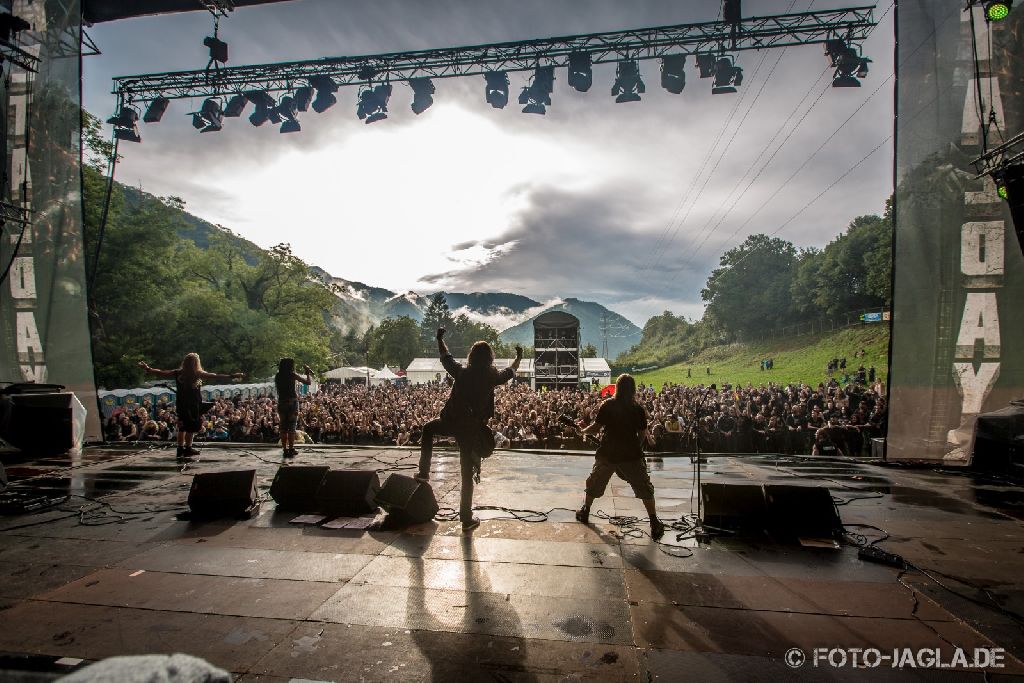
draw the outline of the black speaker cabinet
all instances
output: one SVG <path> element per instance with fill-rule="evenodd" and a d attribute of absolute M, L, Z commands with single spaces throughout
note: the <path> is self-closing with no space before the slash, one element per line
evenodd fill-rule
<path fill-rule="evenodd" d="M 746 484 L 716 483 L 702 483 L 701 492 L 703 511 L 703 521 L 707 526 L 742 532 L 757 532 L 764 529 L 767 514 L 763 487 L 759 484 Z"/>
<path fill-rule="evenodd" d="M 415 524 L 430 521 L 439 510 L 433 491 L 429 484 L 418 481 L 408 476 L 397 474 L 391 474 L 385 481 L 383 486 L 376 497 L 376 503 L 387 511 L 390 518 L 402 523 Z"/>
<path fill-rule="evenodd" d="M 381 489 L 379 477 L 375 471 L 361 470 L 329 470 L 324 476 L 315 497 L 316 509 L 320 513 L 333 516 L 356 516 L 377 511 L 376 496 Z"/>
<path fill-rule="evenodd" d="M 270 494 L 280 510 L 304 512 L 313 512 L 317 510 L 316 497 L 325 476 L 329 470 L 329 466 L 302 466 L 291 465 L 279 467 L 270 488 Z"/>
<path fill-rule="evenodd" d="M 820 486 L 778 485 L 764 485 L 765 499 L 768 509 L 768 529 L 774 536 L 782 538 L 828 538 L 840 535 L 844 529 L 829 488 Z"/>
<path fill-rule="evenodd" d="M 86 411 L 74 393 L 62 391 L 11 393 L 4 396 L 5 414 L 0 422 L 0 437 L 19 450 L 40 455 L 56 455 L 81 447 L 86 416 Z"/>
<path fill-rule="evenodd" d="M 245 517 L 257 508 L 256 469 L 200 473 L 194 476 L 188 498 L 188 505 L 194 518 Z"/>

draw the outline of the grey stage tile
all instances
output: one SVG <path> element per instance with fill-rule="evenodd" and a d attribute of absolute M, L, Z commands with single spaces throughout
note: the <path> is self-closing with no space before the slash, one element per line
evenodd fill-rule
<path fill-rule="evenodd" d="M 310 614 L 337 590 L 337 584 L 305 581 L 291 581 L 147 572 L 137 573 L 127 569 L 103 569 L 64 587 L 42 595 L 40 599 L 56 602 L 132 607 L 146 609 L 285 619 L 302 619 Z"/>
<path fill-rule="evenodd" d="M 614 568 L 622 566 L 618 545 L 493 538 L 407 535 L 399 538 L 385 551 L 384 555 L 418 557 L 436 559 L 469 559 L 480 562 L 508 562 L 512 563 Z"/>
<path fill-rule="evenodd" d="M 635 649 L 630 646 L 535 640 L 487 635 L 331 624 L 303 624 L 290 638 L 264 657 L 251 671 L 256 674 L 336 681 L 350 680 L 457 681 L 638 681 L 638 663 Z"/>
<path fill-rule="evenodd" d="M 891 583 L 839 581 L 823 581 L 763 576 L 733 576 L 716 574 L 626 570 L 627 590 L 631 601 L 766 611 L 814 613 L 850 616 L 912 619 L 916 617 L 929 621 L 951 621 L 954 617 L 923 595 L 917 595 L 908 588 L 895 581 Z"/>
<path fill-rule="evenodd" d="M 625 600 L 622 571 L 604 568 L 521 564 L 381 556 L 376 558 L 351 580 L 355 583 L 364 583 L 385 586 L 430 588 L 543 596 Z"/>
<path fill-rule="evenodd" d="M 129 570 L 144 569 L 148 571 L 307 581 L 334 582 L 349 580 L 371 560 L 373 556 L 355 554 L 303 552 L 208 546 L 204 544 L 167 544 L 121 562 L 120 566 Z"/>
<path fill-rule="evenodd" d="M 51 564 L 30 564 L 18 562 L 0 563 L 0 597 L 6 598 L 8 603 L 40 594 L 68 584 L 93 572 L 94 568 L 82 566 L 70 566 Z"/>
<path fill-rule="evenodd" d="M 397 532 L 369 532 L 345 529 L 331 530 L 305 526 L 291 525 L 287 528 L 256 528 L 238 525 L 227 527 L 200 527 L 175 542 L 183 544 L 200 543 L 221 547 L 252 548 L 272 550 L 377 555 L 399 536 Z"/>
<path fill-rule="evenodd" d="M 0 630 L 0 650 L 96 660 L 118 655 L 187 653 L 199 657 L 230 671 L 245 671 L 253 663 L 287 638 L 297 625 L 295 621 L 231 617 L 215 615 L 132 609 L 120 607 L 83 605 L 28 601 L 2 613 L 7 626 Z"/>
<path fill-rule="evenodd" d="M 924 670 L 895 670 L 883 667 L 868 669 L 836 668 L 808 663 L 798 668 L 790 668 L 782 660 L 756 656 L 689 652 L 670 650 L 646 650 L 641 657 L 641 663 L 646 665 L 648 680 L 669 682 L 685 680 L 700 681 L 704 683 L 760 683 L 764 681 L 834 681 L 841 683 L 858 681 L 892 683 L 919 681 L 923 683 L 954 683 L 965 680 L 982 680 L 980 675 L 963 672 Z"/>
<path fill-rule="evenodd" d="M 101 567 L 110 566 L 153 547 L 153 544 L 143 544 L 121 541 L 90 540 L 74 538 L 46 538 L 8 535 L 0 537 L 0 563 L 14 562 L 40 564 L 58 564 L 72 566 Z"/>
<path fill-rule="evenodd" d="M 990 643 L 969 628 L 955 622 L 923 622 L 919 620 L 848 617 L 641 603 L 630 607 L 637 646 L 703 652 L 713 652 L 779 658 L 790 648 L 798 647 L 807 652 L 819 647 L 874 647 L 890 652 L 894 647 L 925 648 L 942 648 L 947 658 L 952 656 L 952 645 L 961 648 L 990 647 Z"/>
<path fill-rule="evenodd" d="M 477 633 L 517 637 L 625 644 L 633 641 L 625 600 L 593 600 L 416 588 L 409 588 L 349 583 L 310 617 L 315 620 L 358 625 L 469 633 Z"/>

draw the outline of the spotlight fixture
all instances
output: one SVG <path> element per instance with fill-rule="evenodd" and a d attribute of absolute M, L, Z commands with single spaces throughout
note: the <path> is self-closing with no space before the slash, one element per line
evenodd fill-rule
<path fill-rule="evenodd" d="M 1006 19 L 1012 8 L 1013 3 L 1012 0 L 991 0 L 984 3 L 984 11 L 986 20 L 992 22 L 999 22 Z"/>
<path fill-rule="evenodd" d="M 123 105 L 117 113 L 106 121 L 114 126 L 114 137 L 119 140 L 129 141 L 139 143 L 141 140 L 137 123 L 139 118 L 139 111 L 130 105 Z"/>
<path fill-rule="evenodd" d="M 723 0 L 722 13 L 723 21 L 727 23 L 733 24 L 740 23 L 742 14 L 741 9 L 741 0 Z"/>
<path fill-rule="evenodd" d="M 484 73 L 486 85 L 485 93 L 487 103 L 491 104 L 493 108 L 503 108 L 508 104 L 509 90 L 509 79 L 507 73 L 502 71 L 490 71 Z"/>
<path fill-rule="evenodd" d="M 685 86 L 685 54 L 679 54 L 675 55 L 667 55 L 661 59 L 661 87 L 673 94 L 681 94 Z"/>
<path fill-rule="evenodd" d="M 234 94 L 228 101 L 224 108 L 223 116 L 233 118 L 240 117 L 245 108 L 248 103 L 248 100 L 244 94 Z"/>
<path fill-rule="evenodd" d="M 433 103 L 433 95 L 435 92 L 435 87 L 430 78 L 412 78 L 409 82 L 414 94 L 413 101 L 411 107 L 412 111 L 417 115 L 421 114 L 429 108 Z"/>
<path fill-rule="evenodd" d="M 638 61 L 634 60 L 620 60 L 617 67 L 616 78 L 610 93 L 616 97 L 616 103 L 632 102 L 641 101 L 640 95 L 645 92 L 645 85 L 641 78 Z"/>
<path fill-rule="evenodd" d="M 554 66 L 538 66 L 535 70 L 530 85 L 523 88 L 519 97 L 519 103 L 526 106 L 521 110 L 525 113 L 546 114 L 546 106 L 551 104 L 551 95 L 553 91 L 554 75 Z"/>
<path fill-rule="evenodd" d="M 709 78 L 713 76 L 715 72 L 716 58 L 713 53 L 696 54 L 696 65 L 699 71 L 699 78 Z"/>
<path fill-rule="evenodd" d="M 301 129 L 296 117 L 299 110 L 298 105 L 294 97 L 290 95 L 284 95 L 276 106 L 275 111 L 283 122 L 278 132 L 284 133 L 297 132 Z"/>
<path fill-rule="evenodd" d="M 367 87 L 360 91 L 357 112 L 358 117 L 367 124 L 373 123 L 387 118 L 387 105 L 392 92 L 392 87 L 389 82 L 375 86 Z"/>
<path fill-rule="evenodd" d="M 322 113 L 338 102 L 334 93 L 340 88 L 329 76 L 313 76 L 308 79 L 309 85 L 317 92 L 312 102 L 312 107 L 315 112 Z"/>
<path fill-rule="evenodd" d="M 158 123 L 162 118 L 169 105 L 170 99 L 163 97 L 157 97 L 148 106 L 143 116 L 143 121 L 147 123 Z"/>
<path fill-rule="evenodd" d="M 18 33 L 31 28 L 31 24 L 23 18 L 8 12 L 0 13 L 0 41 L 7 43 L 11 43 Z"/>
<path fill-rule="evenodd" d="M 313 95 L 313 89 L 309 86 L 303 86 L 296 89 L 293 95 L 294 100 L 298 111 L 303 112 L 308 111 Z"/>
<path fill-rule="evenodd" d="M 742 69 L 733 65 L 731 57 L 723 56 L 717 60 L 715 64 L 714 85 L 712 89 L 712 94 L 735 93 L 736 87 L 742 84 Z"/>
<path fill-rule="evenodd" d="M 589 52 L 573 52 L 569 54 L 568 63 L 568 83 L 571 87 L 580 92 L 586 92 L 590 89 L 593 80 L 592 69 L 592 58 Z"/>
<path fill-rule="evenodd" d="M 221 102 L 214 98 L 208 98 L 203 103 L 199 111 L 192 113 L 192 126 L 202 133 L 211 132 L 217 132 L 221 130 L 223 126 L 223 112 Z"/>
<path fill-rule="evenodd" d="M 209 48 L 210 62 L 225 63 L 228 61 L 228 44 L 215 36 L 207 36 L 203 41 L 203 45 Z"/>
<path fill-rule="evenodd" d="M 868 74 L 870 59 L 862 57 L 858 50 L 841 39 L 831 39 L 826 41 L 826 54 L 835 70 L 832 87 L 861 87 L 858 78 L 864 78 Z"/>
<path fill-rule="evenodd" d="M 248 117 L 253 126 L 260 126 L 271 120 L 274 124 L 282 122 L 276 111 L 276 103 L 273 97 L 267 92 L 263 90 L 249 91 L 245 93 L 246 98 L 255 105 L 255 111 Z"/>

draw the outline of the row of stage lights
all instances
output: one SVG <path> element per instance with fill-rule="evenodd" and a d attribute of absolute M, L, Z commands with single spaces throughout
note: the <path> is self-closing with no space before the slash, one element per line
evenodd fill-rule
<path fill-rule="evenodd" d="M 191 113 L 193 126 L 202 133 L 221 131 L 225 118 L 239 118 L 250 103 L 255 107 L 248 120 L 256 127 L 269 122 L 279 125 L 281 134 L 301 131 L 298 114 L 311 109 L 320 114 L 337 103 L 336 93 L 340 86 L 327 75 L 308 77 L 306 84 L 276 99 L 267 90 L 255 90 L 234 94 L 227 98 L 213 97 L 205 99 L 199 110 Z M 867 76 L 870 59 L 863 57 L 858 47 L 838 38 L 825 43 L 825 53 L 835 70 L 832 85 L 836 87 L 860 87 L 860 78 Z M 743 69 L 735 65 L 733 57 L 725 54 L 699 53 L 694 56 L 699 78 L 713 78 L 712 94 L 734 93 L 743 80 Z M 518 97 L 523 112 L 543 115 L 551 102 L 555 78 L 555 66 L 538 66 Z M 386 119 L 392 90 L 391 82 L 363 85 L 358 93 L 357 116 L 367 124 Z M 617 103 L 640 101 L 646 88 L 641 76 L 638 59 L 618 61 L 612 93 Z M 568 56 L 568 84 L 578 92 L 588 92 L 593 82 L 591 54 L 578 51 Z M 142 142 L 138 124 L 141 112 L 130 103 L 124 105 L 107 122 L 114 125 L 114 135 L 119 140 Z M 663 89 L 679 95 L 685 87 L 685 54 L 662 56 L 660 80 Z M 484 72 L 486 102 L 499 109 L 508 105 L 510 86 L 508 73 L 503 71 Z M 408 80 L 413 93 L 412 111 L 419 116 L 432 105 L 435 86 L 430 78 L 421 77 Z M 141 118 L 146 123 L 160 122 L 171 100 L 158 96 L 150 102 Z M 213 38 L 207 38 L 212 61 L 227 61 L 227 44 Z M 376 74 L 360 73 L 361 79 L 369 81 Z"/>

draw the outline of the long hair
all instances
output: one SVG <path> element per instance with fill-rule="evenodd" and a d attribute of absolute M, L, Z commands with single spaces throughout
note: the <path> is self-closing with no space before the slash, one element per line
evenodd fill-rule
<path fill-rule="evenodd" d="M 627 403 L 631 403 L 635 401 L 636 389 L 636 382 L 634 376 L 623 372 L 617 379 L 615 383 L 616 390 L 615 391 L 614 400 L 619 401 L 623 401 Z"/>
<path fill-rule="evenodd" d="M 195 375 L 204 372 L 201 363 L 199 355 L 196 352 L 192 352 L 185 355 L 179 368 L 179 371 L 185 372 L 186 374 Z"/>
<path fill-rule="evenodd" d="M 474 343 L 469 352 L 467 358 L 467 366 L 472 369 L 480 369 L 488 367 L 492 365 L 494 360 L 494 353 L 492 348 L 488 342 L 480 340 Z"/>
<path fill-rule="evenodd" d="M 278 372 L 275 376 L 275 385 L 279 393 L 286 387 L 288 382 L 293 381 L 295 362 L 293 358 L 287 357 L 282 357 L 279 362 L 279 368 Z"/>

